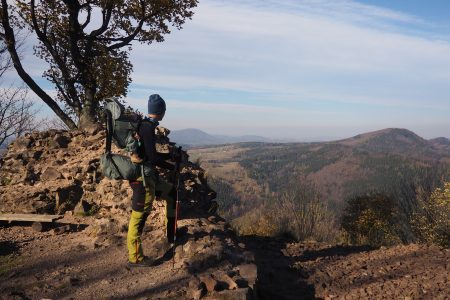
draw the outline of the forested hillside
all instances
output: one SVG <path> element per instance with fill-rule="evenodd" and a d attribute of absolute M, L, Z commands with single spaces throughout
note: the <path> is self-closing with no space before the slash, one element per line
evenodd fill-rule
<path fill-rule="evenodd" d="M 405 129 L 386 129 L 379 131 L 359 135 L 352 138 L 334 142 L 282 144 L 248 143 L 191 150 L 191 155 L 199 159 L 210 176 L 210 181 L 218 193 L 223 216 L 243 221 L 250 216 L 255 209 L 268 203 L 278 202 L 290 195 L 294 202 L 309 202 L 314 198 L 321 202 L 328 212 L 332 213 L 337 223 L 348 200 L 362 195 L 379 193 L 390 197 L 399 211 L 399 219 L 405 218 L 412 214 L 419 194 L 429 194 L 448 177 L 450 168 L 450 156 L 448 139 L 442 138 L 428 141 Z"/>

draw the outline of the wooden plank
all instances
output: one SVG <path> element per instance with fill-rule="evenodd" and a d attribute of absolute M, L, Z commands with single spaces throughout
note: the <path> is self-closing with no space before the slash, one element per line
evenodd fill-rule
<path fill-rule="evenodd" d="M 53 222 L 53 221 L 58 219 L 63 218 L 63 215 L 51 215 L 31 214 L 0 214 L 0 221 L 19 221 L 40 222 Z"/>

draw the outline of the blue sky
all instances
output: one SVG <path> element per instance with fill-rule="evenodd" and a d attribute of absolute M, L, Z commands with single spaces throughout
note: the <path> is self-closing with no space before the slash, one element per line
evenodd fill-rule
<path fill-rule="evenodd" d="M 301 140 L 342 138 L 368 131 L 391 127 L 407 128 L 426 138 L 441 136 L 450 137 L 450 1 L 430 1 L 407 0 L 399 1 L 295 0 L 267 1 L 259 0 L 201 0 L 193 18 L 185 24 L 184 28 L 167 36 L 165 42 L 148 46 L 135 44 L 131 56 L 134 67 L 133 80 L 127 100 L 129 104 L 145 112 L 146 100 L 151 93 L 159 93 L 167 102 L 168 110 L 162 125 L 171 129 L 198 128 L 208 132 L 233 135 L 253 134 L 271 137 L 292 138 Z M 40 66 L 33 62 L 36 77 L 41 73 Z"/>

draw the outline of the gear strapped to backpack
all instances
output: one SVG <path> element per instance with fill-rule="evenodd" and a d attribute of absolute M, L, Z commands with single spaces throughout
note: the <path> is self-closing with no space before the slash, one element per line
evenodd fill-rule
<path fill-rule="evenodd" d="M 103 173 L 105 176 L 111 179 L 116 179 L 135 180 L 139 177 L 144 177 L 144 173 L 148 173 L 144 168 L 144 164 L 136 164 L 132 162 L 130 157 L 111 153 L 111 148 L 112 140 L 120 148 L 130 152 L 135 153 L 140 146 L 140 142 L 135 137 L 135 135 L 139 130 L 140 125 L 143 119 L 139 114 L 132 112 L 126 111 L 123 105 L 115 99 L 113 99 L 105 105 L 106 125 L 106 129 L 107 133 L 106 138 L 106 146 L 105 153 L 100 160 Z"/>

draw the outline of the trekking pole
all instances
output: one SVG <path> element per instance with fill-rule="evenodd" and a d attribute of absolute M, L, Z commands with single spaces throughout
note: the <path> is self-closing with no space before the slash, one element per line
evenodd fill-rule
<path fill-rule="evenodd" d="M 174 229 L 173 227 L 174 233 L 174 241 L 172 249 L 172 269 L 174 269 L 175 261 L 175 250 L 177 238 L 177 224 L 179 209 L 179 197 L 180 179 L 180 175 L 181 155 L 182 148 L 181 146 L 177 148 L 177 151 L 180 156 L 180 157 L 176 162 L 175 174 L 176 176 L 176 200 L 174 204 L 175 204 L 175 212 Z"/>
<path fill-rule="evenodd" d="M 106 142 L 105 153 L 110 154 L 111 152 L 112 135 L 113 127 L 111 110 L 105 109 L 106 121 Z"/>

